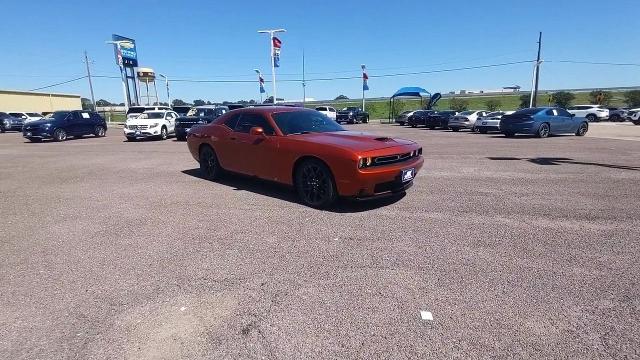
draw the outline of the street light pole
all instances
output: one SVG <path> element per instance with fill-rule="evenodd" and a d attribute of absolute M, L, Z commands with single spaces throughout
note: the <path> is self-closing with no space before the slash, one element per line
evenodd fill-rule
<path fill-rule="evenodd" d="M 365 108 L 365 94 L 364 79 L 364 75 L 366 67 L 365 64 L 361 64 L 361 68 L 363 73 L 362 99 L 362 110 L 363 112 L 366 111 Z"/>
<path fill-rule="evenodd" d="M 169 85 L 169 81 L 168 77 L 162 74 L 157 74 L 164 79 L 165 79 L 166 90 L 167 92 L 167 97 L 169 106 L 172 106 L 171 102 Z"/>
<path fill-rule="evenodd" d="M 270 51 L 271 63 L 272 81 L 273 89 L 273 104 L 277 103 L 276 83 L 275 66 L 275 61 L 273 51 L 274 53 L 273 38 L 275 33 L 286 32 L 286 29 L 272 29 L 268 30 L 259 30 L 258 33 L 264 33 L 269 34 Z"/>

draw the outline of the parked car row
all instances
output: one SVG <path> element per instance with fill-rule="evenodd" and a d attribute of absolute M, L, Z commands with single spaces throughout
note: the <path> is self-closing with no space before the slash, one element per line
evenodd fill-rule
<path fill-rule="evenodd" d="M 588 132 L 588 118 L 577 116 L 564 109 L 557 107 L 537 107 L 523 109 L 516 111 L 498 111 L 490 112 L 486 110 L 471 110 L 458 113 L 451 111 L 417 110 L 400 114 L 396 119 L 397 124 L 407 124 L 413 127 L 423 126 L 432 129 L 450 129 L 454 133 L 464 129 L 485 134 L 489 132 L 499 132 L 510 138 L 518 134 L 534 135 L 543 138 L 550 135 L 571 133 L 582 137 Z M 636 115 L 640 117 L 640 110 Z"/>

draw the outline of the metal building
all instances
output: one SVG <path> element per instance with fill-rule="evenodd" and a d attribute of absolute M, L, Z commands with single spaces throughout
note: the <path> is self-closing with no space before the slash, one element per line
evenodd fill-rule
<path fill-rule="evenodd" d="M 59 110 L 82 110 L 81 95 L 53 93 L 44 93 L 24 91 L 6 90 L 0 90 L 0 112 L 51 112 Z"/>

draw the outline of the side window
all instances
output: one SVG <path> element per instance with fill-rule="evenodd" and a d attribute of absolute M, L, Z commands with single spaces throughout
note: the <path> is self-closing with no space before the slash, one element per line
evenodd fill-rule
<path fill-rule="evenodd" d="M 257 114 L 242 114 L 240 119 L 235 128 L 235 132 L 249 133 L 252 127 L 262 127 L 266 135 L 274 135 L 275 133 L 274 129 L 270 126 L 266 119 L 262 116 Z"/>
<path fill-rule="evenodd" d="M 558 109 L 559 116 L 570 117 L 571 117 L 571 114 L 565 110 L 563 109 Z"/>
<path fill-rule="evenodd" d="M 317 111 L 327 111 L 327 108 L 325 107 L 319 107 L 318 106 Z"/>
<path fill-rule="evenodd" d="M 336 112 L 335 108 L 330 107 L 328 108 L 330 112 Z"/>
<path fill-rule="evenodd" d="M 545 114 L 549 116 L 554 116 L 555 114 L 553 110 L 554 109 L 550 109 L 546 111 Z"/>
<path fill-rule="evenodd" d="M 174 118 L 174 117 L 173 113 L 167 113 L 166 118 L 166 119 L 170 120 Z"/>
<path fill-rule="evenodd" d="M 234 130 L 238 121 L 240 114 L 236 114 L 231 116 L 226 120 L 224 121 L 224 125 L 228 127 L 232 130 Z"/>
<path fill-rule="evenodd" d="M 209 117 L 214 116 L 214 110 L 212 109 L 205 109 L 204 114 L 204 115 Z"/>

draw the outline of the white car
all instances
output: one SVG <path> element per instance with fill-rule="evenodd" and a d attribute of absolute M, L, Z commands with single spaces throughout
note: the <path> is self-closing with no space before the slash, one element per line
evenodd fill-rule
<path fill-rule="evenodd" d="M 336 120 L 336 113 L 337 113 L 335 108 L 326 106 L 318 106 L 320 107 L 316 107 L 315 110 L 320 112 L 324 114 L 330 118 L 334 120 Z"/>
<path fill-rule="evenodd" d="M 126 118 L 128 119 L 132 119 L 137 117 L 141 114 L 146 111 L 149 111 L 156 110 L 154 111 L 172 110 L 171 108 L 167 106 L 158 105 L 156 106 L 133 106 L 129 107 L 126 114 Z"/>
<path fill-rule="evenodd" d="M 516 111 L 496 111 L 488 114 L 486 116 L 478 117 L 475 124 L 475 129 L 481 133 L 485 134 L 490 131 L 499 131 L 500 129 L 499 127 L 502 116 L 512 114 Z"/>
<path fill-rule="evenodd" d="M 636 108 L 634 109 L 630 109 L 627 114 L 627 118 L 635 125 L 640 125 L 640 108 Z"/>
<path fill-rule="evenodd" d="M 590 122 L 596 122 L 602 120 L 607 120 L 609 117 L 609 110 L 601 105 L 577 105 L 567 108 L 567 111 L 577 117 L 586 118 Z"/>
<path fill-rule="evenodd" d="M 152 110 L 144 112 L 134 119 L 128 119 L 124 126 L 124 134 L 129 141 L 134 141 L 138 139 L 153 138 L 159 138 L 163 140 L 167 139 L 170 135 L 175 134 L 175 121 L 178 117 L 177 113 L 171 110 Z"/>
<path fill-rule="evenodd" d="M 25 123 L 42 119 L 44 117 L 42 114 L 34 112 L 12 112 L 8 114 L 14 117 L 22 119 Z"/>
<path fill-rule="evenodd" d="M 448 126 L 452 131 L 456 132 L 462 129 L 469 129 L 475 132 L 475 127 L 476 121 L 478 117 L 486 116 L 490 112 L 485 110 L 473 110 L 469 111 L 464 111 L 455 116 L 449 120 Z"/>

